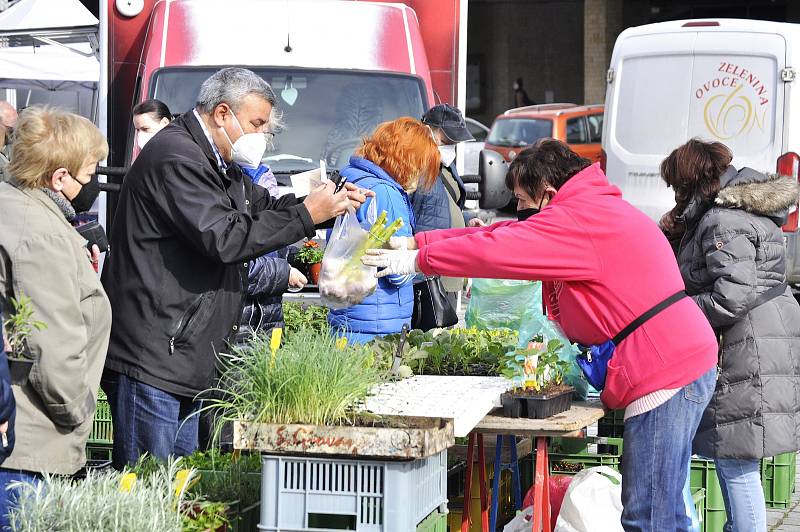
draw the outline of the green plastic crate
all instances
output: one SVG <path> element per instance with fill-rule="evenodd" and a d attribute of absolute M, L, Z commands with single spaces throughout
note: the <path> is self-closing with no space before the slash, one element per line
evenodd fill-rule
<path fill-rule="evenodd" d="M 113 433 L 112 420 L 110 406 L 105 396 L 101 390 L 97 400 L 97 406 L 92 429 L 89 438 L 89 444 L 96 445 L 111 445 L 113 442 Z"/>
<path fill-rule="evenodd" d="M 608 466 L 615 470 L 620 471 L 621 458 L 623 449 L 623 440 L 619 438 L 587 438 L 579 439 L 581 452 L 565 453 L 560 452 L 560 442 L 554 441 L 548 454 L 551 474 L 573 475 L 586 468 L 601 466 Z M 603 449 L 598 449 L 595 453 L 589 446 L 594 443 L 602 445 Z M 570 442 L 569 445 L 573 451 L 578 442 Z"/>
<path fill-rule="evenodd" d="M 727 519 L 724 502 L 714 462 L 698 458 L 693 458 L 691 463 L 690 486 L 693 493 L 698 489 L 703 489 L 705 494 L 703 523 L 702 528 L 703 532 L 721 532 Z"/>
<path fill-rule="evenodd" d="M 416 532 L 447 532 L 448 526 L 448 514 L 437 511 L 434 511 L 427 517 L 417 525 Z"/>
<path fill-rule="evenodd" d="M 96 444 L 88 443 L 86 447 L 86 452 L 87 460 L 92 461 L 105 461 L 112 460 L 112 446 L 104 444 Z"/>
<path fill-rule="evenodd" d="M 789 507 L 793 490 L 796 471 L 796 453 L 787 453 L 773 457 L 761 459 L 761 476 L 765 499 L 767 508 L 773 508 L 784 509 Z"/>
<path fill-rule="evenodd" d="M 598 436 L 607 437 L 622 438 L 624 430 L 624 408 L 611 411 L 598 421 Z"/>

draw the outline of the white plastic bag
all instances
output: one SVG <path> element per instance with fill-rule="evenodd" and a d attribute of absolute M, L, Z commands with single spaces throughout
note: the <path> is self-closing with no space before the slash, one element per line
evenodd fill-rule
<path fill-rule="evenodd" d="M 503 532 L 531 532 L 532 528 L 533 506 L 526 508 L 520 512 L 507 524 L 503 527 Z"/>
<path fill-rule="evenodd" d="M 371 201 L 367 209 L 367 218 L 362 224 L 358 221 L 355 211 L 351 209 L 336 219 L 334 227 L 329 236 L 320 271 L 319 288 L 322 303 L 330 308 L 337 309 L 349 307 L 360 303 L 375 291 L 377 286 L 376 267 L 365 266 L 356 258 L 356 254 L 368 239 L 368 229 L 374 224 L 377 217 L 375 201 Z"/>
<path fill-rule="evenodd" d="M 622 508 L 621 496 L 622 478 L 620 474 L 607 466 L 601 466 L 583 470 L 575 476 L 566 492 L 557 521 L 554 532 L 624 532 L 621 523 Z"/>

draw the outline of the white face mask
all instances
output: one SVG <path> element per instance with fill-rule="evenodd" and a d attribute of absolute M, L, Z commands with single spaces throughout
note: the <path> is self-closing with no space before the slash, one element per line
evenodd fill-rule
<path fill-rule="evenodd" d="M 440 152 L 441 157 L 441 161 L 444 166 L 450 166 L 456 158 L 456 145 L 439 145 L 438 148 Z"/>
<path fill-rule="evenodd" d="M 222 131 L 232 148 L 232 160 L 241 166 L 252 169 L 257 168 L 260 164 L 267 147 L 267 141 L 265 135 L 261 133 L 251 133 L 245 134 L 241 125 L 234 113 L 231 111 L 234 120 L 242 133 L 242 136 L 238 138 L 236 142 L 231 142 L 230 137 L 222 126 Z"/>
<path fill-rule="evenodd" d="M 151 140 L 155 133 L 151 132 L 137 131 L 137 143 L 140 150 L 143 149 L 146 144 Z"/>

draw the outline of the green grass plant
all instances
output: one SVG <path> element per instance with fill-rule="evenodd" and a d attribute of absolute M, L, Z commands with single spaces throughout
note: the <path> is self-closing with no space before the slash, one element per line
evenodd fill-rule
<path fill-rule="evenodd" d="M 355 417 L 354 407 L 366 398 L 373 386 L 385 380 L 385 374 L 371 349 L 361 345 L 344 345 L 327 331 L 302 328 L 286 338 L 286 342 L 277 352 L 275 363 L 271 364 L 270 338 L 265 335 L 255 335 L 247 346 L 234 348 L 231 354 L 220 354 L 221 372 L 219 387 L 213 390 L 209 408 L 216 410 L 218 434 L 224 422 L 239 420 L 250 422 L 283 424 L 300 423 L 320 425 L 334 425 L 352 423 Z"/>

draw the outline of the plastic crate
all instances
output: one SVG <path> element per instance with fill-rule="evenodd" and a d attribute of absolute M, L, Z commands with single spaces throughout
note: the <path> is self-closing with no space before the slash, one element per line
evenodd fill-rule
<path fill-rule="evenodd" d="M 426 458 L 410 461 L 373 461 L 349 459 L 287 457 L 262 454 L 261 515 L 259 530 L 267 532 L 308 531 L 323 528 L 329 530 L 354 530 L 358 532 L 415 532 L 417 524 L 438 508 L 446 509 L 447 475 L 447 451 Z"/>
<path fill-rule="evenodd" d="M 87 461 L 96 462 L 112 461 L 112 446 L 109 444 L 102 444 L 96 445 L 89 442 L 86 447 L 86 451 Z"/>
<path fill-rule="evenodd" d="M 435 511 L 416 526 L 416 532 L 447 532 L 448 522 L 447 523 L 448 515 L 449 514 L 437 511 Z"/>
<path fill-rule="evenodd" d="M 765 499 L 767 508 L 788 508 L 791 498 L 796 471 L 796 453 L 787 453 L 773 457 L 761 459 L 761 476 Z"/>
<path fill-rule="evenodd" d="M 92 429 L 89 438 L 90 444 L 105 444 L 109 445 L 113 443 L 113 430 L 110 406 L 104 395 L 103 398 L 98 397 L 97 406 Z"/>
<path fill-rule="evenodd" d="M 619 438 L 623 437 L 624 427 L 624 409 L 619 409 L 611 411 L 598 421 L 598 436 Z"/>
<path fill-rule="evenodd" d="M 690 487 L 693 493 L 698 489 L 705 490 L 704 510 L 702 530 L 706 532 L 721 532 L 727 519 L 724 502 L 714 462 L 698 458 L 693 458 L 691 463 L 690 480 Z"/>
<path fill-rule="evenodd" d="M 601 466 L 608 466 L 619 472 L 624 441 L 620 438 L 587 438 L 578 440 L 583 450 L 576 453 L 565 453 L 559 452 L 560 448 L 556 442 L 548 453 L 550 469 L 550 474 L 573 475 L 586 468 Z M 575 449 L 576 442 L 571 442 L 570 445 Z M 603 449 L 598 448 L 602 445 Z"/>

